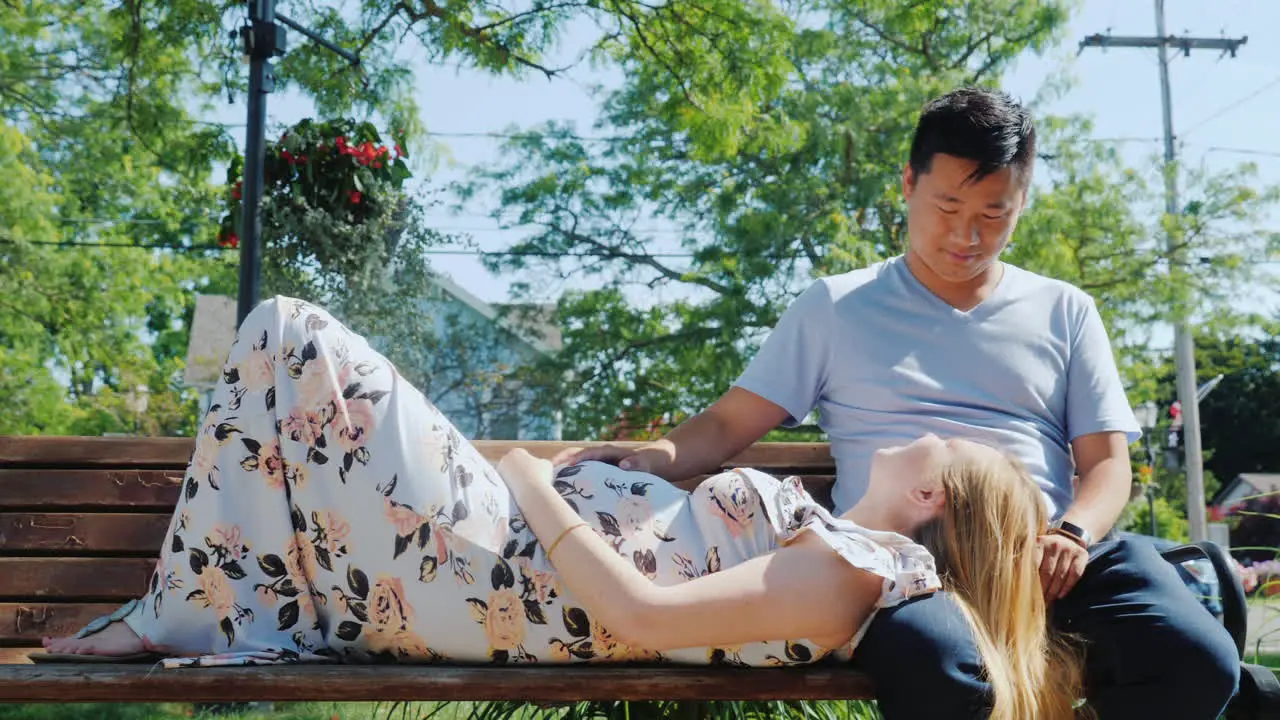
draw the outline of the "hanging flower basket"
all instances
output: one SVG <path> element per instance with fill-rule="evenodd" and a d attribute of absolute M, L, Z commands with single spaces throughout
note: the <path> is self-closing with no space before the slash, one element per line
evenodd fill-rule
<path fill-rule="evenodd" d="M 411 176 L 400 135 L 395 132 L 387 145 L 372 124 L 343 119 L 320 122 L 306 119 L 289 128 L 265 149 L 263 196 L 260 211 L 265 254 L 289 259 L 290 263 L 313 261 L 321 268 L 338 270 L 356 265 L 364 267 L 386 251 L 386 243 L 404 203 L 403 185 Z M 243 197 L 243 158 L 237 158 L 227 171 L 226 210 L 216 240 L 221 247 L 238 248 Z"/>

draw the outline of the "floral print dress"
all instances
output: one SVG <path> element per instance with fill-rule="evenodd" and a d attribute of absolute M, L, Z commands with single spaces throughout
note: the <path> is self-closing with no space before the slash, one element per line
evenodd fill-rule
<path fill-rule="evenodd" d="M 124 621 L 153 644 L 166 649 L 165 667 L 309 661 L 507 663 L 653 660 L 696 664 L 789 665 L 850 658 L 853 647 L 821 648 L 802 638 L 648 654 L 620 644 L 565 590 L 497 472 L 389 362 L 322 308 L 279 296 L 256 307 L 240 329 L 199 434 L 162 552 L 147 589 Z M 796 479 L 779 480 L 753 470 L 724 471 L 688 493 L 652 475 L 592 462 L 560 469 L 554 486 L 602 538 L 657 584 L 686 582 L 774 550 L 804 530 L 814 531 L 849 562 L 883 577 L 882 607 L 940 587 L 931 557 L 922 547 L 899 535 L 869 531 L 831 515 L 810 497 Z"/>

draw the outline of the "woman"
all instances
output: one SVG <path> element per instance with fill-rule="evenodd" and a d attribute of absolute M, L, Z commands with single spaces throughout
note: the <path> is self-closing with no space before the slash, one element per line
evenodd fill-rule
<path fill-rule="evenodd" d="M 720 473 L 688 493 L 652 476 L 593 462 L 560 469 L 517 449 L 493 467 L 380 355 L 324 311 L 301 301 L 279 298 L 258 305 L 240 328 L 197 442 L 159 562 L 145 595 L 71 637 L 43 641 L 49 655 L 34 659 L 162 657 L 166 667 L 329 660 L 349 661 L 551 662 L 640 660 L 782 666 L 848 658 L 875 610 L 944 587 L 955 592 L 973 623 L 995 693 L 996 718 L 1069 717 L 1079 674 L 1069 656 L 1047 633 L 1034 548 L 1047 520 L 1036 486 L 1002 454 L 978 444 L 929 437 L 876 455 L 866 496 L 843 517 L 832 517 L 793 479 L 780 481 L 749 469 Z"/>

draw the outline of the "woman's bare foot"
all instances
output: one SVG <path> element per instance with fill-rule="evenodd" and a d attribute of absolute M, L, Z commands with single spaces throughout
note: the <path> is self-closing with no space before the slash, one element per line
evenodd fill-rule
<path fill-rule="evenodd" d="M 43 638 L 42 645 L 48 652 L 58 653 L 109 656 L 113 657 L 137 654 L 148 650 L 147 644 L 123 621 L 113 623 L 101 631 L 81 639 L 72 637 L 52 638 Z"/>

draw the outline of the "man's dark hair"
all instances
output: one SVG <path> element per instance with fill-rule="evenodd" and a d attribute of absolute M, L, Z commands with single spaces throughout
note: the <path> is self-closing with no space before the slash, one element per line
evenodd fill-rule
<path fill-rule="evenodd" d="M 910 150 L 909 162 L 915 176 L 928 173 L 934 157 L 941 153 L 977 162 L 978 166 L 966 181 L 976 182 L 1003 168 L 1013 168 L 1024 182 L 1028 182 L 1035 155 L 1036 136 L 1032 119 L 1028 110 L 1006 93 L 971 87 L 955 90 L 933 100 L 926 105 L 918 121 Z"/>

